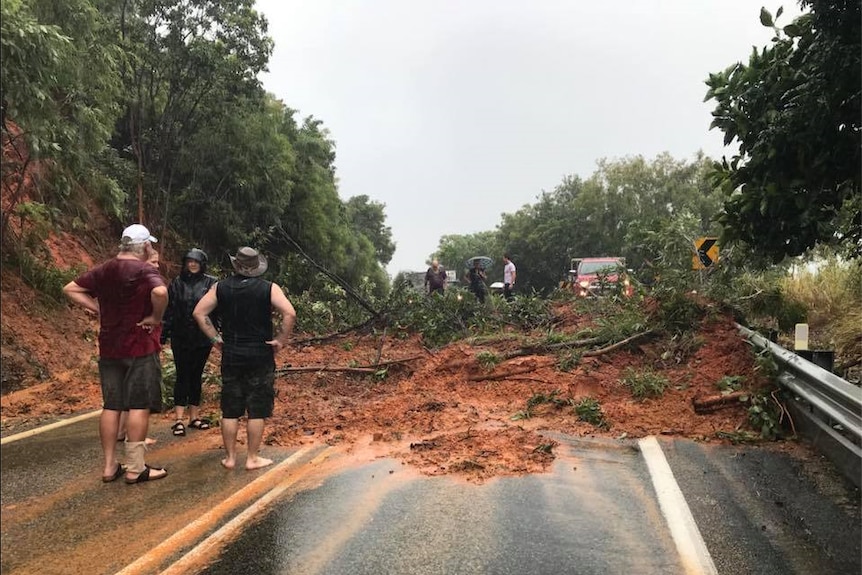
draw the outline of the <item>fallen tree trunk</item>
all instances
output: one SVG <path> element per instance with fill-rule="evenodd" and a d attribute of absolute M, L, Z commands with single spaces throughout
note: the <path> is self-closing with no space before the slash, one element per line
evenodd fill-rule
<path fill-rule="evenodd" d="M 354 373 L 373 374 L 377 372 L 378 368 L 356 367 L 322 366 L 305 366 L 301 367 L 285 367 L 276 370 L 276 374 L 307 372 L 347 372 Z"/>
<path fill-rule="evenodd" d="M 597 337 L 593 337 L 580 340 L 550 344 L 539 344 L 531 346 L 526 346 L 503 355 L 503 359 L 509 359 L 529 355 L 541 354 L 568 348 L 581 347 L 603 342 L 603 338 Z"/>
<path fill-rule="evenodd" d="M 652 330 L 646 330 L 614 344 L 601 349 L 587 351 L 582 354 L 582 357 L 593 357 L 614 351 L 627 345 L 652 333 Z"/>
<path fill-rule="evenodd" d="M 275 374 L 323 371 L 332 372 L 375 373 L 379 371 L 381 367 L 398 364 L 406 363 L 424 357 L 420 355 L 380 362 L 375 365 L 355 366 L 330 366 L 326 365 L 312 366 L 300 366 L 296 367 L 290 366 L 278 368 Z"/>
<path fill-rule="evenodd" d="M 740 404 L 740 399 L 748 395 L 748 392 L 737 391 L 725 395 L 717 396 L 712 396 L 700 398 L 694 398 L 692 401 L 695 412 L 699 414 L 708 413 L 724 408 L 735 406 Z"/>

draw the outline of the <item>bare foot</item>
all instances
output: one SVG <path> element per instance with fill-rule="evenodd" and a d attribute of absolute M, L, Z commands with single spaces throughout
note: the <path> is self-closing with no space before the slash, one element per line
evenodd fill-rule
<path fill-rule="evenodd" d="M 221 461 L 221 465 L 227 469 L 234 469 L 235 467 L 235 460 L 228 458 L 223 458 Z"/>
<path fill-rule="evenodd" d="M 247 459 L 246 468 L 248 470 L 252 470 L 262 468 L 271 465 L 273 462 L 273 460 L 257 456 L 255 457 L 250 457 Z"/>

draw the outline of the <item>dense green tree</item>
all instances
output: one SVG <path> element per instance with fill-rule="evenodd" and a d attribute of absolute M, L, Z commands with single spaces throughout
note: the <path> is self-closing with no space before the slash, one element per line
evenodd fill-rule
<path fill-rule="evenodd" d="M 240 244 L 258 242 L 265 229 L 280 223 L 291 198 L 292 180 L 295 172 L 296 156 L 288 137 L 279 129 L 284 113 L 284 105 L 269 96 L 262 100 L 250 99 L 234 103 L 230 108 L 217 112 L 217 121 L 209 122 L 190 138 L 176 162 L 175 179 L 186 183 L 179 188 L 169 222 L 174 229 L 182 230 L 187 238 L 197 243 L 206 243 L 214 252 L 225 253 L 235 249 Z"/>
<path fill-rule="evenodd" d="M 130 151 L 138 164 L 142 182 L 136 211 L 143 216 L 142 200 L 146 200 L 148 214 L 152 217 L 163 217 L 170 197 L 186 183 L 177 178 L 177 161 L 188 142 L 209 123 L 222 120 L 224 109 L 232 109 L 234 102 L 263 97 L 257 76 L 265 68 L 272 49 L 272 39 L 266 35 L 267 21 L 255 11 L 253 0 L 141 0 L 107 7 L 121 36 L 121 44 L 128 54 L 123 74 L 126 113 L 113 143 L 117 149 Z"/>
<path fill-rule="evenodd" d="M 576 200 L 585 186 L 579 177 L 566 177 L 553 192 L 543 192 L 534 204 L 525 206 L 513 214 L 503 214 L 498 230 L 498 241 L 504 251 L 510 252 L 518 271 L 517 285 L 520 291 L 533 289 L 544 290 L 553 287 L 564 277 L 571 258 L 578 254 L 576 236 L 583 220 L 577 216 Z"/>
<path fill-rule="evenodd" d="M 655 252 L 656 241 L 650 241 L 652 231 L 667 228 L 672 220 L 681 216 L 686 225 L 687 234 L 677 238 L 680 249 L 691 252 L 694 238 L 718 231 L 712 220 L 720 208 L 720 196 L 706 179 L 711 162 L 700 154 L 694 162 L 675 160 L 666 153 L 649 162 L 640 156 L 613 161 L 599 160 L 596 172 L 586 180 L 567 176 L 554 191 L 543 193 L 535 204 L 525 206 L 514 214 L 504 214 L 498 230 L 498 243 L 510 252 L 517 266 L 521 289 L 547 291 L 556 286 L 569 270 L 571 259 L 577 257 L 623 256 L 631 267 L 640 267 L 643 261 L 660 258 L 663 254 Z"/>
<path fill-rule="evenodd" d="M 862 46 L 860 42 L 862 19 L 859 0 L 804 0 L 801 4 L 811 10 L 780 30 L 769 11 L 761 10 L 761 23 L 776 30 L 772 44 L 751 54 L 747 65 L 739 63 L 709 76 L 706 100 L 716 100 L 712 125 L 724 132 L 725 144 L 738 143 L 738 153 L 715 166 L 715 176 L 728 195 L 721 220 L 726 241 L 743 242 L 776 261 L 799 254 L 819 243 L 843 245 L 846 251 L 856 256 L 862 254 L 862 191 L 860 187 L 860 164 L 862 160 Z"/>
<path fill-rule="evenodd" d="M 118 110 L 116 99 L 119 92 L 119 84 L 116 79 L 119 51 L 106 42 L 107 31 L 101 15 L 88 0 L 70 0 L 61 6 L 48 0 L 4 0 L 0 9 L 0 79 L 3 91 L 2 106 L 4 129 L 8 118 L 18 124 L 29 146 L 28 153 L 37 158 L 50 157 L 79 162 L 83 154 L 100 152 L 109 136 Z"/>
<path fill-rule="evenodd" d="M 344 202 L 338 196 L 335 165 L 335 145 L 321 121 L 309 116 L 297 125 L 293 110 L 284 108 L 279 130 L 290 142 L 295 153 L 295 167 L 287 184 L 291 190 L 290 198 L 279 223 L 280 231 L 270 234 L 272 250 L 283 252 L 292 251 L 293 245 L 285 239 L 285 235 L 297 243 L 312 260 L 351 286 L 368 285 L 371 292 L 381 296 L 388 288 L 388 279 L 378 260 L 376 247 L 366 235 L 356 233 Z M 316 267 L 309 262 L 292 259 L 288 284 L 298 291 L 309 289 L 321 280 Z"/>
<path fill-rule="evenodd" d="M 377 261 L 384 266 L 390 262 L 396 247 L 392 239 L 391 227 L 385 225 L 386 218 L 384 210 L 386 205 L 371 200 L 367 195 L 360 195 L 349 198 L 346 203 L 346 216 L 352 227 L 356 232 L 366 237 L 374 247 Z"/>
<path fill-rule="evenodd" d="M 297 122 L 292 110 L 263 91 L 257 76 L 266 66 L 274 43 L 266 34 L 266 21 L 254 8 L 253 0 L 141 0 L 119 3 L 102 0 L 2 0 L 0 64 L 4 143 L 18 139 L 21 165 L 10 171 L 4 162 L 3 182 L 19 190 L 29 160 L 51 159 L 56 172 L 84 194 L 95 193 L 110 200 L 109 213 L 127 224 L 130 212 L 159 231 L 164 250 L 174 238 L 206 248 L 216 264 L 229 265 L 226 255 L 243 244 L 261 247 L 273 258 L 272 272 L 295 293 L 325 286 L 327 294 L 350 293 L 351 289 L 328 289 L 326 282 L 358 287 L 363 294 L 385 295 L 389 282 L 382 265 L 391 260 L 394 247 L 382 204 L 361 196 L 345 202 L 339 198 L 335 165 L 335 142 L 313 116 Z M 34 203 L 29 212 L 42 219 L 61 210 Z M 65 213 L 89 207 L 84 196 L 62 204 Z M 2 213 L 5 231 L 11 209 Z M 123 190 L 139 192 L 130 197 Z"/>
<path fill-rule="evenodd" d="M 108 40 L 110 33 L 101 15 L 88 0 L 70 0 L 62 5 L 48 0 L 4 0 L 0 5 L 0 85 L 2 89 L 2 134 L 4 146 L 8 144 L 17 154 L 3 157 L 3 181 L 9 200 L 3 214 L 2 235 L 5 241 L 11 237 L 7 235 L 9 218 L 22 198 L 24 177 L 30 162 L 41 162 L 40 172 L 43 176 L 38 187 L 33 180 L 27 194 L 30 200 L 54 206 L 45 213 L 86 216 L 86 210 L 77 207 L 81 202 L 67 202 L 70 194 L 87 186 L 115 201 L 123 199 L 114 183 L 97 172 L 97 157 L 105 152 L 105 144 L 119 110 L 116 99 L 118 93 L 117 68 L 120 52 Z"/>
<path fill-rule="evenodd" d="M 476 256 L 489 256 L 494 262 L 493 266 L 488 272 L 489 283 L 494 281 L 494 273 L 497 267 L 502 275 L 502 265 L 500 264 L 502 253 L 499 247 L 496 231 L 486 231 L 465 235 L 445 235 L 440 238 L 436 252 L 430 255 L 426 263 L 430 265 L 432 259 L 436 257 L 446 270 L 455 270 L 458 278 L 462 282 L 466 273 L 465 262 L 470 258 Z"/>

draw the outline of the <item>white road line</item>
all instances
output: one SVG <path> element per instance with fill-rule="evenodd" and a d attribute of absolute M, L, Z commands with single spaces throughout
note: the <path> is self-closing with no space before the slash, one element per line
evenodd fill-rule
<path fill-rule="evenodd" d="M 26 431 L 0 439 L 0 445 L 2 445 L 39 434 L 77 422 L 95 417 L 101 414 L 102 409 L 59 421 L 37 428 Z"/>
<path fill-rule="evenodd" d="M 651 436 L 639 440 L 639 446 L 649 470 L 662 512 L 667 522 L 673 539 L 675 543 L 686 573 L 692 575 L 717 575 L 717 570 L 683 495 L 677 483 L 661 448 L 655 437 Z"/>

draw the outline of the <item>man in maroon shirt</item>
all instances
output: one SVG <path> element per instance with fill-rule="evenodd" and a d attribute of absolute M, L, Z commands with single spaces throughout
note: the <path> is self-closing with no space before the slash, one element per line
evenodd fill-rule
<path fill-rule="evenodd" d="M 160 479 L 167 475 L 167 470 L 145 465 L 145 441 L 148 429 L 150 411 L 161 411 L 161 368 L 159 356 L 160 348 L 158 332 L 168 301 L 167 289 L 157 269 L 148 263 L 156 239 L 144 225 L 134 224 L 123 230 L 118 256 L 81 275 L 64 287 L 64 292 L 71 301 L 99 315 L 100 321 L 99 346 L 100 350 L 99 367 L 103 400 L 103 409 L 100 420 L 100 438 L 104 456 L 103 482 L 115 481 L 125 472 L 125 481 L 130 484 Z M 127 464 L 124 468 L 118 461 L 116 451 L 120 413 L 128 411 L 126 452 Z"/>

